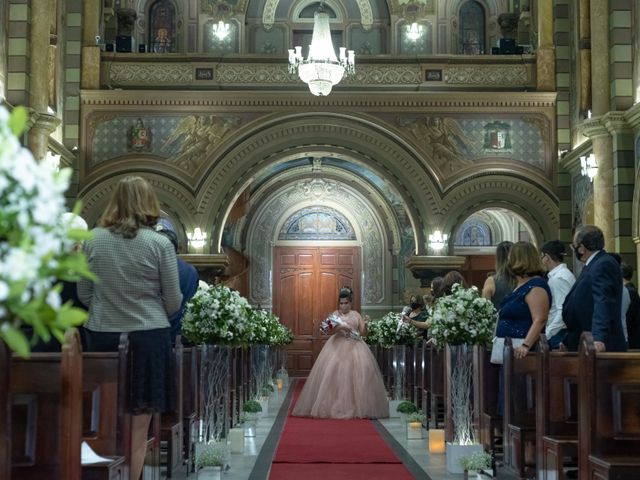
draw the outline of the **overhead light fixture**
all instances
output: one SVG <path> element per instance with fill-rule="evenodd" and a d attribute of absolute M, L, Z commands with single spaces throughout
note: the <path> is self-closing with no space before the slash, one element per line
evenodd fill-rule
<path fill-rule="evenodd" d="M 329 16 L 324 10 L 322 2 L 314 15 L 314 23 L 312 39 L 307 59 L 302 58 L 302 46 L 297 46 L 293 49 L 289 49 L 289 73 L 298 73 L 300 79 L 308 84 L 311 94 L 318 96 L 326 96 L 330 94 L 332 87 L 340 82 L 344 76 L 348 76 L 354 72 L 355 55 L 353 50 L 346 51 L 346 47 L 339 47 L 339 58 L 337 58 L 332 44 L 329 20 Z"/>
<path fill-rule="evenodd" d="M 229 24 L 221 20 L 216 24 L 212 24 L 212 31 L 215 36 L 221 41 L 227 37 L 230 32 L 230 24 Z"/>
<path fill-rule="evenodd" d="M 406 35 L 408 39 L 412 41 L 416 41 L 422 36 L 423 30 L 423 26 L 417 23 L 418 22 L 414 22 L 406 26 Z"/>
<path fill-rule="evenodd" d="M 439 230 L 435 230 L 433 234 L 429 234 L 428 238 L 429 240 L 429 245 L 431 249 L 437 252 L 443 249 L 446 244 L 448 239 L 448 235 L 443 233 Z"/>
<path fill-rule="evenodd" d="M 207 234 L 200 229 L 200 227 L 196 227 L 193 232 L 187 234 L 188 239 L 191 246 L 196 249 L 202 249 L 206 243 Z"/>
<path fill-rule="evenodd" d="M 593 179 L 596 175 L 598 170 L 598 166 L 597 164 L 595 155 L 592 153 L 588 155 L 580 157 L 581 167 L 581 172 L 583 176 L 587 176 L 591 182 Z"/>

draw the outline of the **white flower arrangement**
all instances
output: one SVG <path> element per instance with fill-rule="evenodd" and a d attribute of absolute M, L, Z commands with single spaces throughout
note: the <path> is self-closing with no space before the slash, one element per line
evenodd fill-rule
<path fill-rule="evenodd" d="M 438 299 L 430 322 L 429 333 L 435 344 L 439 346 L 446 344 L 456 345 L 463 344 L 489 344 L 493 336 L 497 319 L 497 311 L 490 301 L 480 296 L 477 287 L 465 289 L 462 285 L 454 284 L 452 288 L 452 294 Z"/>
<path fill-rule="evenodd" d="M 24 356 L 29 355 L 30 345 L 41 339 L 48 342 L 52 335 L 62 342 L 67 328 L 82 324 L 87 316 L 83 310 L 72 307 L 70 302 L 62 305 L 60 294 L 61 289 L 60 280 L 76 281 L 82 276 L 94 279 L 88 267 L 84 254 L 72 250 L 75 243 L 90 237 L 88 232 L 71 229 L 70 225 L 62 220 L 65 210 L 65 192 L 68 188 L 72 169 L 56 171 L 43 163 L 36 162 L 31 153 L 20 145 L 18 137 L 25 129 L 28 117 L 27 109 L 17 106 L 10 115 L 4 107 L 0 107 L 0 336 L 11 349 Z M 22 328 L 25 324 L 33 328 L 33 338 L 27 339 Z"/>
<path fill-rule="evenodd" d="M 371 345 L 377 345 L 388 348 L 398 345 L 412 345 L 421 337 L 418 329 L 408 323 L 402 322 L 399 313 L 390 312 L 378 320 L 368 322 L 366 342 Z"/>
<path fill-rule="evenodd" d="M 282 324 L 277 316 L 262 309 L 257 309 L 252 311 L 251 315 L 251 319 L 253 335 L 250 343 L 269 345 L 284 345 L 293 342 L 293 335 L 290 329 Z"/>
<path fill-rule="evenodd" d="M 194 296 L 186 305 L 182 325 L 182 332 L 187 339 L 194 343 L 246 344 L 251 342 L 253 333 L 249 319 L 251 314 L 251 307 L 245 298 L 236 291 L 222 285 L 216 285 L 208 288 L 198 290 Z"/>

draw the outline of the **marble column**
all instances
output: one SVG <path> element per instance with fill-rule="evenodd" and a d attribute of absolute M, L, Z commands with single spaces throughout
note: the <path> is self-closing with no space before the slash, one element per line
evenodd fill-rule
<path fill-rule="evenodd" d="M 609 0 L 591 0 L 590 6 L 591 44 L 592 112 L 593 116 L 600 116 L 609 111 L 610 105 L 610 66 L 609 43 Z"/>
<path fill-rule="evenodd" d="M 55 117 L 48 114 L 49 100 L 49 87 L 50 75 L 49 68 L 51 11 L 54 4 L 49 0 L 38 0 L 31 2 L 30 35 L 30 67 L 29 90 L 29 105 L 32 111 L 32 126 L 28 133 L 28 145 L 35 159 L 39 161 L 44 159 L 46 155 L 49 135 L 55 128 L 56 124 Z"/>
<path fill-rule="evenodd" d="M 96 36 L 100 35 L 100 27 L 101 9 L 100 0 L 83 0 L 82 23 L 82 51 L 81 88 L 96 90 L 100 88 L 100 56 L 101 52 L 100 47 L 96 45 Z"/>
<path fill-rule="evenodd" d="M 536 53 L 537 77 L 537 91 L 556 91 L 555 68 L 555 61 L 554 28 L 553 5 L 552 0 L 539 0 L 537 7 L 538 43 Z"/>
<path fill-rule="evenodd" d="M 589 0 L 579 0 L 579 47 L 580 69 L 580 86 L 579 90 L 580 106 L 580 110 L 584 115 L 591 107 L 591 33 Z"/>
<path fill-rule="evenodd" d="M 584 121 L 581 127 L 583 135 L 591 139 L 593 152 L 595 156 L 598 168 L 597 173 L 593 179 L 594 201 L 594 223 L 603 231 L 605 239 L 605 250 L 615 251 L 614 204 L 613 173 L 613 143 L 610 131 L 606 128 L 604 117 L 593 117 Z"/>

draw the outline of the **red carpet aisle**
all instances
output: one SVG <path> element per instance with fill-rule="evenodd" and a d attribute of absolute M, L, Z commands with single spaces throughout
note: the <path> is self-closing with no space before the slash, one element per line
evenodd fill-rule
<path fill-rule="evenodd" d="M 269 480 L 340 480 L 379 479 L 408 480 L 414 478 L 394 454 L 369 420 L 337 420 L 313 419 L 288 416 L 271 468 Z M 303 382 L 298 382 L 295 388 L 290 412 L 303 386 Z"/>

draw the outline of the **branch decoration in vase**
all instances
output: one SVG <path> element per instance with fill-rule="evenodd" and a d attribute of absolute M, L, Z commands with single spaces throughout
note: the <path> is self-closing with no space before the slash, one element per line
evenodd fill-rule
<path fill-rule="evenodd" d="M 447 396 L 447 412 L 452 428 L 452 439 L 447 445 L 447 468 L 450 473 L 463 473 L 456 457 L 463 454 L 461 447 L 470 446 L 469 450 L 478 449 L 482 450 L 482 446 L 476 444 L 476 437 L 473 425 L 473 345 L 489 345 L 493 336 L 497 319 L 497 311 L 490 301 L 480 296 L 476 287 L 466 288 L 459 284 L 453 284 L 451 295 L 438 299 L 430 323 L 429 333 L 436 348 L 442 348 L 446 346 L 448 383 Z"/>
<path fill-rule="evenodd" d="M 0 105 L 0 339 L 5 341 L 10 349 L 24 357 L 28 356 L 32 345 L 41 340 L 47 343 L 53 336 L 63 343 L 65 331 L 84 322 L 87 316 L 85 311 L 61 301 L 62 281 L 76 281 L 83 277 L 95 280 L 83 253 L 73 246 L 91 237 L 91 233 L 73 228 L 73 222 L 65 219 L 65 193 L 68 189 L 72 172 L 71 168 L 54 169 L 45 162 L 38 163 L 27 149 L 20 145 L 19 136 L 25 131 L 29 118 L 27 108 L 17 107 L 10 113 Z M 81 208 L 78 203 L 73 213 L 77 214 Z"/>

